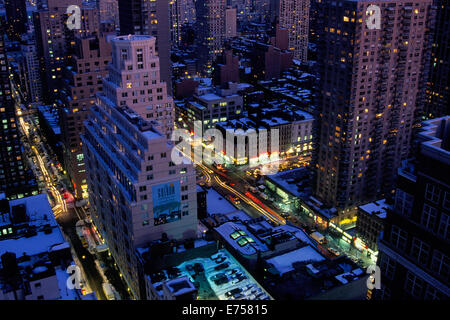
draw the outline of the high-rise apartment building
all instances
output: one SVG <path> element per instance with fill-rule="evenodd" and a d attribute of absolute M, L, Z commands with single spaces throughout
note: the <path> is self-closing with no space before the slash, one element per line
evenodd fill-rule
<path fill-rule="evenodd" d="M 236 24 L 237 21 L 236 8 L 234 8 L 228 7 L 225 12 L 225 38 L 231 38 L 236 37 L 237 33 Z"/>
<path fill-rule="evenodd" d="M 196 20 L 195 1 L 193 0 L 177 0 L 178 6 L 179 4 L 179 9 L 180 21 L 181 25 L 188 24 L 194 24 Z"/>
<path fill-rule="evenodd" d="M 130 35 L 126 36 L 117 37 L 111 40 L 112 46 L 112 63 L 108 66 L 109 74 L 104 83 L 103 88 L 107 96 L 118 106 L 128 106 L 136 112 L 146 120 L 155 120 L 158 122 L 157 127 L 160 132 L 170 139 L 173 129 L 174 114 L 173 109 L 173 98 L 167 93 L 167 84 L 160 78 L 160 60 L 156 52 L 156 38 L 151 36 L 136 36 Z"/>
<path fill-rule="evenodd" d="M 118 0 L 98 0 L 98 5 L 100 17 L 100 21 L 103 22 L 112 22 L 117 29 L 119 26 L 119 17 Z"/>
<path fill-rule="evenodd" d="M 180 5 L 180 1 L 176 0 L 173 0 L 169 1 L 169 10 L 170 28 L 170 32 L 171 44 L 174 45 L 179 45 L 181 42 L 181 28 L 182 24 L 180 11 L 181 9 Z"/>
<path fill-rule="evenodd" d="M 22 34 L 26 33 L 27 29 L 28 20 L 26 8 L 26 0 L 5 0 L 4 2 L 6 14 L 7 24 L 7 29 L 6 31 L 10 40 L 20 41 Z"/>
<path fill-rule="evenodd" d="M 422 131 L 418 135 L 419 146 L 414 160 L 406 161 L 398 171 L 398 177 L 394 209 L 387 214 L 383 235 L 378 244 L 379 252 L 378 263 L 381 273 L 381 289 L 374 292 L 376 298 L 385 299 L 449 300 L 450 294 L 450 176 L 444 172 L 450 172 L 450 116 L 424 121 Z"/>
<path fill-rule="evenodd" d="M 169 1 L 132 0 L 119 0 L 120 35 L 150 35 L 156 37 L 156 53 L 160 59 L 160 71 L 161 79 L 167 83 L 169 93 L 171 93 L 171 63 L 170 59 L 171 37 L 171 21 Z"/>
<path fill-rule="evenodd" d="M 75 51 L 71 57 L 64 78 L 64 85 L 60 97 L 61 105 L 59 109 L 60 113 L 61 131 L 63 145 L 64 165 L 75 191 L 76 198 L 87 198 L 87 187 L 85 169 L 85 162 L 82 150 L 81 134 L 84 132 L 83 122 L 88 118 L 90 108 L 95 104 L 97 92 L 101 91 L 103 87 L 102 79 L 107 75 L 107 66 L 111 61 L 111 44 L 107 42 L 106 36 L 102 34 L 98 36 L 75 36 Z"/>
<path fill-rule="evenodd" d="M 40 59 L 41 71 L 41 78 L 43 82 L 44 99 L 46 102 L 53 103 L 52 99 L 58 94 L 62 81 L 64 69 L 70 56 L 74 43 L 74 35 L 88 35 L 97 33 L 99 29 L 99 21 L 98 10 L 94 4 L 85 3 L 82 5 L 82 0 L 48 0 L 46 4 L 40 4 L 37 11 L 33 15 L 38 53 Z M 74 30 L 70 30 L 66 24 L 68 17 L 66 13 L 67 9 L 71 5 L 78 5 L 81 9 L 81 22 L 80 29 Z"/>
<path fill-rule="evenodd" d="M 0 192 L 5 193 L 6 199 L 15 199 L 38 194 L 38 188 L 37 183 L 23 156 L 23 148 L 18 127 L 18 123 L 15 112 L 15 102 L 13 98 L 12 89 L 9 77 L 8 63 L 6 53 L 3 37 L 3 27 L 0 22 L 0 118 Z"/>
<path fill-rule="evenodd" d="M 177 164 L 171 161 L 172 144 L 168 142 L 167 137 L 156 128 L 158 123 L 152 118 L 143 117 L 134 110 L 132 100 L 121 103 L 122 93 L 127 92 L 131 97 L 135 89 L 125 90 L 119 85 L 123 81 L 126 89 L 127 76 L 132 76 L 135 81 L 130 83 L 135 85 L 138 77 L 141 84 L 147 79 L 146 72 L 138 72 L 151 66 L 158 59 L 154 55 L 155 38 L 148 36 L 124 36 L 113 39 L 113 60 L 108 79 L 105 79 L 103 92 L 97 94 L 97 105 L 91 108 L 91 116 L 85 124 L 85 132 L 82 138 L 86 165 L 90 202 L 94 210 L 92 217 L 94 222 L 106 241 L 114 258 L 133 294 L 137 299 L 146 297 L 145 284 L 139 270 L 135 249 L 152 241 L 164 238 L 178 240 L 197 237 L 197 225 L 196 177 L 192 164 L 185 163 Z M 137 99 L 154 96 L 146 91 L 144 95 L 136 96 Z M 124 66 L 122 74 L 117 71 L 116 66 Z M 133 67 L 134 73 L 128 72 L 129 66 Z M 149 89 L 152 83 L 149 79 Z M 124 46 L 119 45 L 123 40 Z"/>
<path fill-rule="evenodd" d="M 25 77 L 25 84 L 26 90 L 27 102 L 33 103 L 37 103 L 42 101 L 42 85 L 40 75 L 40 71 L 39 58 L 37 54 L 37 48 L 35 36 L 33 30 L 29 30 L 22 38 L 21 47 L 21 51 L 23 55 L 24 59 L 25 65 L 23 66 L 26 71 L 24 75 Z"/>
<path fill-rule="evenodd" d="M 431 46 L 431 35 L 429 28 L 434 13 L 430 0 L 364 1 L 349 1 L 340 2 L 330 1 L 317 1 L 319 32 L 318 52 L 320 91 L 318 105 L 318 132 L 317 175 L 315 193 L 324 204 L 338 208 L 342 220 L 346 215 L 353 216 L 357 205 L 379 199 L 393 191 L 396 172 L 402 161 L 409 156 L 415 110 L 423 104 Z M 368 29 L 366 10 L 369 5 L 377 5 L 381 11 L 381 29 Z"/>
<path fill-rule="evenodd" d="M 196 34 L 198 46 L 199 65 L 203 66 L 204 71 L 208 74 L 212 71 L 211 68 L 213 61 L 222 53 L 225 36 L 225 20 L 226 0 L 201 0 L 196 2 Z"/>
<path fill-rule="evenodd" d="M 434 36 L 432 48 L 432 57 L 429 84 L 427 94 L 427 100 L 424 111 L 422 115 L 426 118 L 432 118 L 444 116 L 450 114 L 449 100 L 450 72 L 450 64 L 449 60 L 450 50 L 450 2 L 443 0 L 434 0 L 437 9 L 436 18 L 436 23 L 434 29 Z"/>
<path fill-rule="evenodd" d="M 294 52 L 294 58 L 303 61 L 307 61 L 308 42 L 309 22 L 310 0 L 279 0 L 280 7 L 279 10 L 279 26 L 289 30 L 289 49 Z"/>

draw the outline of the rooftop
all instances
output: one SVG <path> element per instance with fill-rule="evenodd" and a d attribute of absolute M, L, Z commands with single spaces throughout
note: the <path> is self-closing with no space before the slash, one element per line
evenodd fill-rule
<path fill-rule="evenodd" d="M 278 271 L 280 275 L 290 272 L 294 270 L 293 264 L 296 262 L 311 262 L 324 261 L 325 259 L 322 255 L 317 252 L 314 248 L 309 245 L 296 250 L 291 251 L 285 254 L 277 256 L 267 260 L 267 262 L 271 265 Z"/>
<path fill-rule="evenodd" d="M 439 118 L 430 120 L 422 122 L 422 129 L 418 136 L 418 140 L 421 141 L 421 152 L 439 161 L 449 164 L 450 162 L 450 116 L 447 116 Z"/>
<path fill-rule="evenodd" d="M 163 296 L 163 287 L 168 285 L 175 291 L 186 293 L 194 287 L 198 290 L 198 300 L 228 300 L 234 294 L 239 294 L 234 298 L 247 299 L 271 299 L 271 297 L 234 257 L 225 249 L 218 250 L 216 242 L 205 242 L 200 245 L 177 254 L 170 254 L 159 268 L 151 271 L 147 270 L 146 273 L 149 280 L 153 285 L 156 290 L 158 295 Z M 147 252 L 151 255 L 152 248 L 146 249 L 140 248 L 138 250 L 146 262 L 152 260 L 146 256 Z"/>
<path fill-rule="evenodd" d="M 387 205 L 385 199 L 384 199 L 373 202 L 360 206 L 359 205 L 359 209 L 371 215 L 375 215 L 382 219 L 386 218 L 387 210 L 389 207 L 388 203 Z"/>

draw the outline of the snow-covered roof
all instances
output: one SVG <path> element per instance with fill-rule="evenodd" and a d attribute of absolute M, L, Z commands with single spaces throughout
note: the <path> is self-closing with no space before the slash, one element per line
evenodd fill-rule
<path fill-rule="evenodd" d="M 258 251 L 268 251 L 267 246 L 263 243 L 247 229 L 245 225 L 238 223 L 232 222 L 231 221 L 222 224 L 214 229 L 221 235 L 223 239 L 229 243 L 232 247 L 243 255 L 252 255 L 257 254 Z"/>
<path fill-rule="evenodd" d="M 213 189 L 209 189 L 207 193 L 207 212 L 209 215 L 217 213 L 229 213 L 238 211 L 226 198 L 222 196 L 214 190 Z"/>
<path fill-rule="evenodd" d="M 390 206 L 387 204 L 385 199 L 384 199 L 376 201 L 358 207 L 362 210 L 371 215 L 375 215 L 382 219 L 386 218 L 387 210 Z"/>
<path fill-rule="evenodd" d="M 305 247 L 291 251 L 282 255 L 277 256 L 267 260 L 267 262 L 271 264 L 278 270 L 281 275 L 290 272 L 294 270 L 293 263 L 297 262 L 316 261 L 314 262 L 326 260 L 325 258 L 317 252 L 314 248 L 309 245 L 305 246 Z"/>

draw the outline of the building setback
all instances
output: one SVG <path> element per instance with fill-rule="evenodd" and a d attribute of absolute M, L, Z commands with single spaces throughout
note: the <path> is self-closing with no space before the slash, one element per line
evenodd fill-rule
<path fill-rule="evenodd" d="M 173 123 L 174 119 L 173 108 L 173 98 L 168 94 L 167 85 L 160 77 L 160 61 L 159 57 L 156 53 L 156 38 L 152 36 L 131 35 L 117 37 L 111 40 L 112 46 L 112 62 L 108 67 L 109 73 L 104 82 L 104 90 L 107 96 L 111 98 L 114 103 L 120 106 L 128 106 L 140 115 L 147 120 L 157 120 L 158 129 L 169 139 L 173 130 Z"/>
<path fill-rule="evenodd" d="M 393 191 L 396 170 L 409 155 L 416 108 L 423 106 L 424 90 L 428 71 L 427 67 L 431 51 L 431 36 L 429 28 L 434 13 L 430 0 L 361 1 L 343 1 L 339 7 L 335 1 L 324 1 L 315 4 L 318 11 L 318 55 L 320 82 L 320 91 L 318 105 L 318 139 L 316 195 L 324 204 L 338 208 L 341 219 L 353 216 L 358 205 L 379 199 Z M 381 8 L 381 29 L 368 29 L 366 22 L 366 9 L 370 3 Z"/>
<path fill-rule="evenodd" d="M 450 171 L 450 116 L 423 122 L 423 131 L 418 134 L 419 147 L 415 159 L 407 162 L 398 170 L 398 178 L 394 209 L 388 211 L 382 239 L 378 244 L 379 252 L 377 264 L 381 271 L 381 289 L 374 292 L 375 298 L 396 300 L 405 299 L 432 300 L 448 300 L 450 296 L 450 258 L 450 231 L 450 178 L 448 174 L 442 174 Z"/>
<path fill-rule="evenodd" d="M 171 153 L 173 146 L 168 141 L 166 135 L 157 129 L 161 125 L 151 117 L 145 117 L 145 105 L 141 104 L 139 108 L 134 108 L 132 99 L 122 100 L 122 92 L 132 94 L 125 85 L 128 77 L 133 79 L 132 84 L 143 83 L 148 78 L 152 63 L 157 69 L 157 57 L 153 55 L 155 42 L 154 36 L 124 36 L 113 39 L 113 60 L 108 78 L 103 81 L 104 92 L 97 94 L 97 104 L 91 108 L 91 116 L 85 124 L 85 132 L 82 138 L 90 202 L 94 211 L 92 218 L 99 231 L 103 236 L 133 295 L 138 299 L 146 296 L 145 287 L 136 259 L 136 248 L 145 245 L 149 242 L 163 238 L 178 240 L 196 237 L 197 227 L 197 208 L 195 172 L 192 165 L 183 163 L 177 165 L 171 161 Z M 145 88 L 152 88 L 151 77 Z M 161 84 L 155 80 L 154 90 Z M 128 70 L 129 66 L 133 67 L 134 71 Z"/>
<path fill-rule="evenodd" d="M 77 35 L 89 35 L 98 32 L 99 28 L 99 13 L 97 8 L 91 4 L 85 3 L 82 6 L 82 0 L 48 0 L 46 4 L 40 4 L 37 11 L 33 12 L 33 17 L 38 53 L 40 59 L 41 77 L 43 84 L 44 100 L 49 103 L 53 103 L 53 98 L 60 92 L 64 69 L 71 53 L 71 49 L 74 44 L 74 32 L 68 29 L 66 23 L 68 17 L 66 13 L 68 6 L 73 5 L 78 5 L 81 9 L 81 29 L 75 30 Z"/>
<path fill-rule="evenodd" d="M 86 189 L 87 187 L 86 181 L 84 156 L 82 150 L 81 135 L 83 132 L 83 123 L 87 118 L 89 114 L 89 110 L 95 103 L 96 98 L 96 93 L 102 90 L 103 86 L 102 80 L 107 74 L 107 64 L 111 62 L 111 44 L 107 42 L 105 35 L 98 36 L 76 36 L 75 41 L 76 45 L 76 49 L 70 60 L 70 65 L 67 66 L 64 79 L 65 83 L 60 95 L 61 99 L 60 114 L 62 140 L 63 144 L 64 166 L 69 176 L 75 191 L 76 198 L 87 197 Z"/>
<path fill-rule="evenodd" d="M 170 12 L 169 1 L 124 0 L 119 0 L 119 9 L 120 31 L 120 35 L 150 35 L 156 37 L 157 41 L 156 46 L 156 51 L 160 59 L 160 69 L 161 79 L 167 83 L 169 93 L 171 93 L 171 72 L 170 57 L 171 39 Z"/>

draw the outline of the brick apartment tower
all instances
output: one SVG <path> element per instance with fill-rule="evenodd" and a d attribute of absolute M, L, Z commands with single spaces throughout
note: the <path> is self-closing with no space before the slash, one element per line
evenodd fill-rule
<path fill-rule="evenodd" d="M 431 46 L 431 34 L 428 27 L 433 20 L 434 11 L 431 7 L 431 0 L 361 1 L 348 0 L 340 2 L 324 1 L 316 4 L 319 14 L 317 21 L 320 25 L 318 31 L 318 55 L 320 82 L 320 93 L 318 101 L 318 133 L 317 172 L 315 192 L 319 199 L 327 205 L 337 207 L 340 218 L 353 216 L 356 205 L 379 199 L 392 192 L 396 173 L 402 161 L 409 156 L 415 110 L 423 103 Z M 366 24 L 366 8 L 371 4 L 381 7 L 381 28 L 369 30 Z"/>
<path fill-rule="evenodd" d="M 279 26 L 289 30 L 289 49 L 294 52 L 294 58 L 303 61 L 307 61 L 308 42 L 309 22 L 310 0 L 280 0 L 279 17 Z"/>
<path fill-rule="evenodd" d="M 64 159 L 64 166 L 66 170 L 74 188 L 76 198 L 87 198 L 86 188 L 87 190 L 85 161 L 82 149 L 81 135 L 84 130 L 83 123 L 88 117 L 90 108 L 95 105 L 96 97 L 96 93 L 102 91 L 103 87 L 102 78 L 106 77 L 107 73 L 107 64 L 111 62 L 111 44 L 107 42 L 107 38 L 103 34 L 98 36 L 76 36 L 75 41 L 75 51 L 71 58 L 67 67 L 64 79 L 65 83 L 60 95 L 61 101 L 61 105 L 59 109 L 60 117 Z"/>
<path fill-rule="evenodd" d="M 404 162 L 403 166 L 399 169 L 394 209 L 387 213 L 382 240 L 378 241 L 379 254 L 377 264 L 380 268 L 381 274 L 380 290 L 373 290 L 372 297 L 387 300 L 450 300 L 450 176 L 444 172 L 450 172 L 450 116 L 440 118 L 426 121 L 422 124 L 422 131 L 418 135 L 419 147 L 415 156 L 414 160 Z"/>
<path fill-rule="evenodd" d="M 147 81 L 145 69 L 155 61 L 154 53 L 155 39 L 149 36 L 124 36 L 113 39 L 114 50 L 112 67 L 108 79 L 104 79 L 104 91 L 97 94 L 97 105 L 91 108 L 91 116 L 85 124 L 85 133 L 82 137 L 86 166 L 90 202 L 94 210 L 92 217 L 95 224 L 104 238 L 114 258 L 133 294 L 137 299 L 146 297 L 145 286 L 140 274 L 136 257 L 136 249 L 145 245 L 152 241 L 164 238 L 178 240 L 197 237 L 197 211 L 195 170 L 191 164 L 175 165 L 171 160 L 172 144 L 168 143 L 167 137 L 156 129 L 157 122 L 151 118 L 145 119 L 133 110 L 132 101 L 128 99 L 121 103 L 122 93 L 127 92 L 131 97 L 134 87 L 125 91 L 123 87 L 127 82 L 128 72 L 116 73 L 114 69 L 118 62 L 128 70 L 128 66 L 132 66 L 135 71 L 132 75 L 134 80 L 142 83 Z M 154 97 L 146 91 L 141 97 Z M 140 69 L 141 62 L 145 63 L 144 69 Z M 124 47 L 117 43 L 123 41 Z M 115 87 L 111 81 L 117 81 Z M 124 59 L 125 52 L 129 57 Z M 144 58 L 142 62 L 140 56 Z"/>
<path fill-rule="evenodd" d="M 53 103 L 55 96 L 57 96 L 61 87 L 64 70 L 72 52 L 72 49 L 75 43 L 74 39 L 75 34 L 82 35 L 89 35 L 99 31 L 99 15 L 98 10 L 95 5 L 86 3 L 82 4 L 82 0 L 47 0 L 46 4 L 42 3 L 38 5 L 38 10 L 33 13 L 33 18 L 35 30 L 38 55 L 40 57 L 41 75 L 41 79 L 43 82 L 44 101 L 48 103 Z M 68 29 L 66 24 L 68 16 L 66 12 L 69 5 L 76 5 L 80 7 L 82 12 L 81 28 L 75 32 Z"/>
<path fill-rule="evenodd" d="M 126 36 L 117 37 L 111 40 L 112 46 L 112 64 L 108 65 L 109 75 L 104 82 L 104 89 L 108 97 L 113 98 L 113 102 L 119 106 L 127 105 L 145 119 L 158 121 L 158 129 L 170 140 L 173 129 L 174 116 L 173 109 L 173 99 L 167 92 L 167 85 L 160 77 L 160 61 L 158 55 L 156 55 L 156 38 L 152 36 L 134 36 L 130 35 Z"/>

